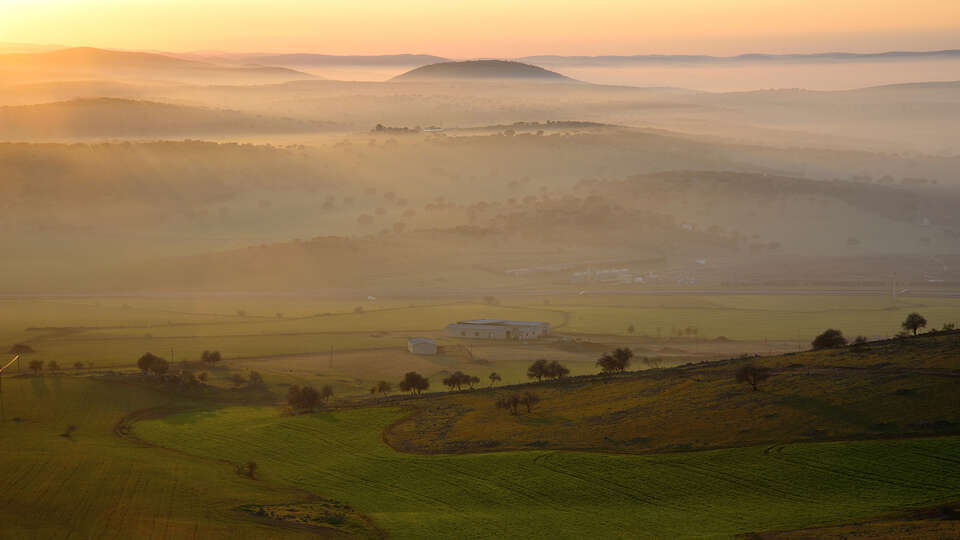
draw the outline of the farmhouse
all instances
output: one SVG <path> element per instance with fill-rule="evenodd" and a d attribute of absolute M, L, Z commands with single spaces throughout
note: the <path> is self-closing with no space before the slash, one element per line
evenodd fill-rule
<path fill-rule="evenodd" d="M 436 355 L 438 351 L 437 343 L 432 339 L 420 337 L 412 337 L 408 339 L 408 350 L 410 353 L 422 355 Z"/>
<path fill-rule="evenodd" d="M 546 322 L 515 321 L 505 320 L 481 319 L 479 320 L 461 321 L 447 326 L 445 332 L 447 336 L 464 338 L 481 339 L 535 339 L 549 335 L 550 325 Z"/>

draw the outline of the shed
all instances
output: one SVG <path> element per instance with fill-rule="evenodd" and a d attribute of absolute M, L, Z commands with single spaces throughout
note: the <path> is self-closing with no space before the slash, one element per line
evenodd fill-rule
<path fill-rule="evenodd" d="M 435 341 L 429 338 L 417 337 L 412 337 L 408 339 L 408 350 L 410 353 L 422 355 L 436 355 L 439 350 Z"/>

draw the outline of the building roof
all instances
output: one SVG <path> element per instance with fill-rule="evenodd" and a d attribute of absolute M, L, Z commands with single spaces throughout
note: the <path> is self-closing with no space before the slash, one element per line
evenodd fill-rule
<path fill-rule="evenodd" d="M 421 337 L 412 337 L 408 339 L 408 344 L 426 343 L 431 344 L 435 344 L 435 341 L 433 339 Z"/>

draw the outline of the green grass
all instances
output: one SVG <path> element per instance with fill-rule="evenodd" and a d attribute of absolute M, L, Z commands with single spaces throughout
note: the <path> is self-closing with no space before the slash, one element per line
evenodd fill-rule
<path fill-rule="evenodd" d="M 70 377 L 4 377 L 0 426 L 0 538 L 50 539 L 55 538 L 158 538 L 162 539 L 201 538 L 303 538 L 316 537 L 304 531 L 279 529 L 251 520 L 233 510 L 241 504 L 294 503 L 304 499 L 307 494 L 238 477 L 230 465 L 141 445 L 115 435 L 112 428 L 126 413 L 150 407 L 190 405 L 143 388 Z M 69 424 L 77 426 L 71 439 L 59 436 Z"/>
<path fill-rule="evenodd" d="M 210 413 L 185 413 L 135 424 L 136 434 L 152 442 L 203 457 L 258 461 L 265 478 L 352 504 L 397 538 L 501 537 L 506 538 L 623 538 L 730 537 L 741 532 L 804 527 L 865 518 L 897 507 L 933 504 L 955 496 L 960 488 L 960 438 L 784 445 L 668 455 L 641 456 L 539 451 L 453 456 L 426 456 L 396 453 L 381 441 L 381 431 L 401 416 L 395 409 L 367 409 L 284 418 L 273 408 L 229 408 Z"/>

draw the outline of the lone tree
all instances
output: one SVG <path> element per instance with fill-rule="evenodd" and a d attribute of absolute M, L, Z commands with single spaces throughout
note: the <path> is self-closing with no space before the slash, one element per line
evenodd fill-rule
<path fill-rule="evenodd" d="M 600 367 L 603 373 L 617 373 L 625 371 L 629 366 L 634 354 L 630 348 L 618 348 L 610 353 L 604 354 L 601 358 L 596 361 L 596 365 Z"/>
<path fill-rule="evenodd" d="M 35 352 L 31 346 L 26 344 L 18 343 L 11 346 L 8 352 L 15 355 L 18 354 L 29 354 Z"/>
<path fill-rule="evenodd" d="M 429 380 L 416 372 L 408 372 L 398 386 L 401 391 L 408 392 L 418 395 L 429 388 Z"/>
<path fill-rule="evenodd" d="M 330 385 L 324 385 L 321 389 L 319 393 L 319 399 L 324 403 L 328 400 L 334 395 L 334 391 Z"/>
<path fill-rule="evenodd" d="M 43 368 L 43 362 L 39 360 L 33 360 L 29 362 L 28 366 L 35 374 L 39 374 L 39 373 Z"/>
<path fill-rule="evenodd" d="M 536 378 L 540 382 L 542 381 L 543 377 L 548 376 L 547 370 L 549 365 L 547 359 L 538 359 L 528 368 L 527 373 L 528 378 Z"/>
<path fill-rule="evenodd" d="M 289 388 L 287 396 L 288 403 L 294 411 L 313 411 L 319 399 L 319 394 L 313 387 L 307 386 L 302 387 L 295 385 Z"/>
<path fill-rule="evenodd" d="M 736 371 L 736 380 L 739 384 L 745 382 L 751 385 L 751 386 L 754 391 L 758 390 L 758 385 L 769 378 L 771 373 L 770 368 L 763 366 L 754 366 L 750 364 L 743 366 Z"/>
<path fill-rule="evenodd" d="M 847 341 L 840 330 L 832 329 L 827 329 L 816 337 L 812 342 L 812 349 L 817 350 L 842 347 L 846 345 Z"/>
<path fill-rule="evenodd" d="M 490 382 L 490 386 L 492 387 L 497 383 L 501 382 L 502 381 L 502 377 L 497 373 L 496 372 L 492 372 L 488 377 L 488 378 Z"/>
<path fill-rule="evenodd" d="M 916 312 L 909 314 L 901 325 L 904 330 L 912 331 L 913 335 L 917 335 L 919 329 L 927 326 L 927 320 L 923 316 Z"/>
<path fill-rule="evenodd" d="M 205 350 L 201 355 L 201 360 L 212 367 L 216 365 L 222 359 L 220 351 L 209 351 Z"/>
<path fill-rule="evenodd" d="M 169 369 L 169 365 L 166 360 L 148 352 L 139 358 L 137 364 L 139 369 L 146 374 L 151 372 L 155 375 L 160 376 L 164 375 Z"/>
<path fill-rule="evenodd" d="M 371 393 L 379 393 L 385 396 L 392 390 L 392 386 L 389 382 L 380 380 L 375 386 L 371 388 Z"/>
<path fill-rule="evenodd" d="M 553 379 L 558 379 L 570 374 L 570 370 L 558 362 L 559 361 L 554 360 L 547 365 L 545 369 L 545 374 L 548 378 Z"/>

